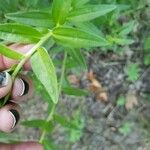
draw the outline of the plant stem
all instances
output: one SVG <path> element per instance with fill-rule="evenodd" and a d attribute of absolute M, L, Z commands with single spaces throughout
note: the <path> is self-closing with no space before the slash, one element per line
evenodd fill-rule
<path fill-rule="evenodd" d="M 64 54 L 64 57 L 62 66 L 60 80 L 58 90 L 58 99 L 60 99 L 60 97 L 62 89 L 62 85 L 65 73 L 66 67 L 67 53 L 66 51 Z M 49 122 L 53 120 L 53 118 L 57 104 L 53 104 L 51 111 L 48 116 L 46 120 L 46 122 Z M 43 144 L 43 141 L 45 137 L 47 132 L 45 131 L 47 130 L 43 130 L 43 131 L 40 138 L 39 143 Z"/>
<path fill-rule="evenodd" d="M 24 59 L 22 59 L 15 69 L 12 75 L 12 80 L 14 80 L 16 76 L 25 63 L 27 62 L 36 51 L 36 50 L 46 42 L 47 39 L 48 41 L 48 39 L 52 34 L 51 30 L 50 32 L 43 37 L 29 52 L 25 54 L 25 55 Z"/>
<path fill-rule="evenodd" d="M 58 93 L 59 97 L 58 98 L 60 97 L 61 93 L 62 85 L 65 73 L 66 67 L 67 53 L 65 50 L 64 57 L 64 58 L 61 71 L 61 75 L 59 84 Z"/>
<path fill-rule="evenodd" d="M 15 79 L 17 75 L 23 66 L 31 57 L 36 51 L 39 47 L 43 45 L 48 39 L 49 38 L 50 38 L 52 34 L 51 30 L 50 32 L 46 34 L 42 39 L 41 37 L 41 40 L 35 45 L 34 46 L 29 52 L 25 54 L 23 58 L 19 63 L 12 74 L 12 81 L 14 82 Z M 2 105 L 2 106 L 5 105 L 8 100 L 10 96 L 10 92 L 4 99 L 4 101 Z"/>
<path fill-rule="evenodd" d="M 49 113 L 47 120 L 46 118 L 46 122 L 48 122 L 52 120 L 53 118 L 54 113 L 56 108 L 56 104 L 53 104 L 50 114 Z M 41 143 L 42 144 L 46 134 L 47 133 L 46 130 L 43 130 L 43 131 L 40 138 L 39 143 Z"/>

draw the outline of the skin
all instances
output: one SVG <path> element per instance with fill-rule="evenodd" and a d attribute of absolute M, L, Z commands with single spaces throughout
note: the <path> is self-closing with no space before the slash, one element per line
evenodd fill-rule
<path fill-rule="evenodd" d="M 4 97 L 11 91 L 11 98 L 9 101 L 9 103 L 4 106 L 4 107 L 0 109 L 0 131 L 8 133 L 12 132 L 15 129 L 16 125 L 12 130 L 13 122 L 14 124 L 13 119 L 10 114 L 9 111 L 9 110 L 14 109 L 20 114 L 21 108 L 19 105 L 20 102 L 25 100 L 29 98 L 32 94 L 32 83 L 30 79 L 23 75 L 19 75 L 14 82 L 13 84 L 10 75 L 9 77 L 7 86 L 3 87 L 0 88 L 0 99 Z M 27 150 L 43 150 L 43 147 L 39 143 L 30 141 L 32 142 L 27 142 L 15 144 L 8 144 L 0 143 L 0 150 L 22 150 L 20 149 Z M 5 70 L 9 68 L 13 65 L 18 63 L 17 61 L 7 58 L 1 55 L 0 56 L 0 72 Z M 9 47 L 21 53 L 25 53 L 29 51 L 33 46 L 34 45 L 26 45 L 12 44 L 14 45 L 10 45 Z M 26 81 L 28 83 L 29 87 L 29 92 L 22 96 L 18 96 L 22 93 L 23 90 L 23 86 L 22 83 L 20 79 L 22 79 Z M 31 69 L 30 62 L 28 62 L 24 65 L 24 69 L 26 70 L 30 70 Z"/>

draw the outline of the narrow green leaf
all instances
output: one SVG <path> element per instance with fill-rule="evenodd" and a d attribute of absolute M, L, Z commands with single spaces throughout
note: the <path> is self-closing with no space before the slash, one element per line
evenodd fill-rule
<path fill-rule="evenodd" d="M 52 139 L 48 139 L 44 140 L 42 144 L 44 145 L 44 150 L 58 150 L 58 148 L 54 142 L 52 142 Z"/>
<path fill-rule="evenodd" d="M 58 101 L 58 86 L 56 73 L 55 68 L 52 61 L 47 52 L 44 48 L 40 48 L 32 57 L 31 59 L 31 63 L 33 71 L 34 72 L 36 76 L 43 85 L 47 92 L 51 98 L 53 102 L 53 103 L 57 103 Z"/>
<path fill-rule="evenodd" d="M 78 29 L 72 28 L 58 27 L 60 28 L 55 28 L 53 31 L 53 35 L 52 35 L 54 39 L 57 42 L 65 46 L 70 47 L 78 48 L 87 47 L 93 47 L 104 46 L 108 45 L 108 42 L 103 38 L 99 36 L 95 35 L 91 33 L 86 32 Z"/>
<path fill-rule="evenodd" d="M 114 5 L 107 5 L 101 4 L 99 5 L 88 5 L 84 7 L 74 10 L 70 12 L 67 19 L 74 22 L 83 22 L 95 19 L 96 18 L 106 14 L 110 12 L 115 9 L 116 9 L 116 6 Z"/>
<path fill-rule="evenodd" d="M 0 39 L 2 39 L 6 41 L 12 42 L 25 43 L 34 43 L 38 42 L 41 37 L 41 33 L 39 32 L 35 29 L 31 27 L 23 25 L 17 24 L 13 24 L 9 23 L 11 24 L 0 24 Z"/>
<path fill-rule="evenodd" d="M 78 68 L 81 69 L 80 68 L 77 62 L 76 63 L 72 57 L 71 57 L 67 59 L 66 66 L 67 69 L 74 69 L 78 70 Z M 82 70 L 80 70 L 80 71 L 81 71 Z"/>
<path fill-rule="evenodd" d="M 134 40 L 124 37 L 125 38 L 118 37 L 114 37 L 108 36 L 107 39 L 110 43 L 114 44 L 123 45 L 121 46 L 125 45 L 129 45 L 134 43 Z"/>
<path fill-rule="evenodd" d="M 20 60 L 25 56 L 20 53 L 13 50 L 8 47 L 4 46 L 6 45 L 0 44 L 0 54 L 1 54 L 9 58 L 17 60 Z"/>
<path fill-rule="evenodd" d="M 134 21 L 130 21 L 130 22 L 126 24 L 122 27 L 120 32 L 119 35 L 123 37 L 124 36 L 128 35 L 132 30 L 133 32 L 133 30 L 135 23 Z"/>
<path fill-rule="evenodd" d="M 51 18 L 52 18 L 50 13 L 39 11 L 32 11 L 28 12 L 24 12 L 10 13 L 5 15 L 6 17 L 7 18 L 16 22 L 21 23 L 28 25 L 39 27 L 46 27 L 51 28 L 53 26 L 53 22 Z"/>
<path fill-rule="evenodd" d="M 117 106 L 124 106 L 125 105 L 126 101 L 125 97 L 121 96 L 117 99 Z"/>
<path fill-rule="evenodd" d="M 11 140 L 12 142 L 12 139 L 18 141 L 20 140 L 20 138 L 17 134 L 17 136 L 12 134 L 6 133 L 4 133 L 0 132 L 0 141 L 6 143 L 8 142 L 9 144 Z"/>
<path fill-rule="evenodd" d="M 55 114 L 54 116 L 54 120 L 63 126 L 63 127 L 68 128 L 74 129 L 77 130 L 78 128 L 78 127 L 70 122 L 64 117 L 57 114 L 58 115 Z"/>
<path fill-rule="evenodd" d="M 96 34 L 96 35 L 104 37 L 104 35 L 100 29 L 91 22 L 84 22 L 80 23 L 75 23 L 75 26 L 78 28 L 83 30 L 87 32 L 88 30 L 89 33 Z"/>
<path fill-rule="evenodd" d="M 82 72 L 83 70 L 83 69 L 87 69 L 86 62 L 85 58 L 84 58 L 83 54 L 82 54 L 80 49 L 67 49 L 67 51 L 72 58 L 75 63 L 77 63 L 77 64 L 81 69 L 82 67 Z"/>
<path fill-rule="evenodd" d="M 65 94 L 76 96 L 87 96 L 89 93 L 86 91 L 82 89 L 71 87 L 63 87 L 62 90 Z"/>
<path fill-rule="evenodd" d="M 146 54 L 144 56 L 144 63 L 147 67 L 148 66 L 150 65 L 150 53 Z"/>
<path fill-rule="evenodd" d="M 30 120 L 26 121 L 23 121 L 21 124 L 25 126 L 30 127 L 41 128 L 39 127 L 43 126 L 44 123 L 45 125 L 46 121 L 44 120 Z"/>
<path fill-rule="evenodd" d="M 129 45 L 134 43 L 134 40 L 125 38 L 114 38 L 114 42 L 117 44 L 122 45 Z"/>
<path fill-rule="evenodd" d="M 24 121 L 21 123 L 23 126 L 34 128 L 38 128 L 42 130 L 51 131 L 53 127 L 52 123 L 48 122 L 44 121 L 46 120 L 37 119 L 36 120 L 32 120 Z"/>
<path fill-rule="evenodd" d="M 126 136 L 127 135 L 131 132 L 131 123 L 125 122 L 118 130 L 120 133 Z"/>
<path fill-rule="evenodd" d="M 144 47 L 145 51 L 150 51 L 150 36 L 146 38 L 144 42 Z"/>
<path fill-rule="evenodd" d="M 138 79 L 140 75 L 139 72 L 140 74 L 140 69 L 138 64 L 136 63 L 131 63 L 127 66 L 126 70 L 128 78 L 128 81 L 135 82 L 137 79 L 138 81 Z"/>
<path fill-rule="evenodd" d="M 52 13 L 53 19 L 55 23 L 56 24 L 60 24 L 60 25 L 65 23 L 65 21 L 69 11 L 70 11 L 71 5 L 71 0 L 53 0 L 53 4 Z"/>
<path fill-rule="evenodd" d="M 72 0 L 72 5 L 74 8 L 78 8 L 81 7 L 90 1 L 91 0 Z"/>

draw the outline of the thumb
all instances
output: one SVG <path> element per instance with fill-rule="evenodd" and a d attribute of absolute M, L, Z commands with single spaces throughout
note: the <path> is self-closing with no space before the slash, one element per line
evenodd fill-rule
<path fill-rule="evenodd" d="M 11 89 L 12 85 L 12 83 L 11 76 L 6 72 L 0 72 L 0 99 L 7 95 Z"/>
<path fill-rule="evenodd" d="M 14 144 L 10 145 L 12 144 L 0 144 L 0 150 L 13 150 L 11 149 L 18 150 L 43 150 L 43 149 L 42 145 L 36 142 L 26 142 L 24 143 Z"/>

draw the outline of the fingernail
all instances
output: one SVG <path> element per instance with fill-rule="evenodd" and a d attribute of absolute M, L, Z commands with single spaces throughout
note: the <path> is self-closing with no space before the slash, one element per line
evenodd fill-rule
<path fill-rule="evenodd" d="M 25 87 L 24 85 L 24 90 L 23 95 L 26 95 L 29 91 L 29 85 L 27 81 L 26 83 L 26 81 L 22 79 L 24 83 Z"/>
<path fill-rule="evenodd" d="M 17 96 L 22 96 L 27 94 L 29 90 L 29 86 L 27 82 L 25 80 L 21 79 L 17 79 L 18 83 L 21 84 L 22 89 L 18 90 L 18 92 Z"/>
<path fill-rule="evenodd" d="M 8 82 L 9 74 L 6 72 L 0 72 L 0 88 L 7 86 Z"/>
<path fill-rule="evenodd" d="M 20 118 L 20 116 L 18 112 L 19 111 L 14 110 L 16 109 L 13 109 L 9 110 L 9 112 L 11 115 L 13 119 L 13 124 L 11 128 L 13 129 L 16 125 L 18 122 Z"/>

